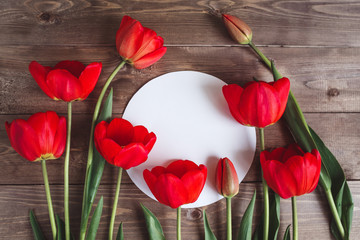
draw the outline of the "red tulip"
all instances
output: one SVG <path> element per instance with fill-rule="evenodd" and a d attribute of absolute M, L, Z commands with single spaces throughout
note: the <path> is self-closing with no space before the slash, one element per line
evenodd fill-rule
<path fill-rule="evenodd" d="M 149 133 L 147 129 L 143 126 L 134 126 L 127 120 L 119 118 L 114 118 L 109 124 L 104 121 L 101 122 L 96 126 L 94 135 L 95 145 L 100 154 L 111 164 L 126 169 L 137 166 L 147 160 L 148 155 L 156 141 L 156 136 L 153 132 Z"/>
<path fill-rule="evenodd" d="M 230 198 L 231 198 L 236 195 L 239 191 L 239 182 L 237 174 L 234 166 L 232 162 L 227 158 L 223 158 L 219 160 L 216 170 L 216 187 L 218 192 L 225 197 Z"/>
<path fill-rule="evenodd" d="M 232 38 L 240 44 L 248 44 L 252 39 L 252 31 L 250 27 L 244 22 L 238 18 L 234 16 L 226 14 L 223 14 L 222 17 L 224 24 Z"/>
<path fill-rule="evenodd" d="M 120 27 L 117 32 L 116 37 L 116 46 L 120 56 L 126 61 L 137 69 L 142 69 L 148 67 L 156 62 L 164 55 L 166 51 L 166 47 L 163 46 L 163 37 L 157 36 L 156 32 L 148 28 L 142 26 L 140 22 L 128 16 L 124 16 L 121 22 Z"/>
<path fill-rule="evenodd" d="M 301 195 L 312 192 L 317 186 L 320 174 L 321 166 L 321 157 L 318 151 L 315 149 L 310 153 L 304 153 L 298 145 L 292 144 L 287 149 L 283 148 L 277 148 L 271 152 L 265 151 L 261 152 L 260 159 L 264 178 L 270 187 L 283 198 L 287 198 Z"/>
<path fill-rule="evenodd" d="M 159 202 L 173 208 L 177 208 L 182 205 L 195 202 L 198 198 L 204 186 L 207 175 L 207 168 L 203 165 L 197 166 L 194 162 L 187 160 L 176 160 L 167 167 L 157 166 L 150 171 L 146 169 L 143 173 L 144 178 L 151 191 Z"/>
<path fill-rule="evenodd" d="M 68 102 L 79 100 L 85 100 L 94 88 L 98 80 L 103 64 L 95 62 L 90 64 L 86 67 L 81 63 L 77 61 L 62 61 L 57 64 L 53 68 L 40 65 L 37 61 L 32 61 L 29 66 L 29 71 L 42 90 L 51 98 L 55 100 L 62 100 Z"/>
<path fill-rule="evenodd" d="M 275 82 L 268 83 L 261 81 L 253 81 L 247 84 L 243 88 L 235 84 L 225 85 L 222 90 L 232 115 L 239 123 L 249 126 L 254 126 L 259 128 L 263 128 L 278 121 L 284 112 L 286 105 L 290 88 L 290 81 L 286 78 L 282 78 Z"/>
<path fill-rule="evenodd" d="M 30 161 L 35 161 L 59 158 L 64 152 L 66 139 L 66 119 L 63 117 L 59 117 L 55 112 L 49 111 L 44 113 L 42 112 L 34 114 L 27 120 L 17 119 L 10 123 L 6 122 L 6 130 L 12 146 L 20 155 Z"/>

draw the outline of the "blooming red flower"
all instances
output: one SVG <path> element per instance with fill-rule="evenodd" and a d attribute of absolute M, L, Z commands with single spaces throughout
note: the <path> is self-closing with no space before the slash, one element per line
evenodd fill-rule
<path fill-rule="evenodd" d="M 222 14 L 222 17 L 224 24 L 232 38 L 240 44 L 248 44 L 252 39 L 252 31 L 250 27 L 244 22 L 238 18 L 234 16 L 226 14 Z"/>
<path fill-rule="evenodd" d="M 293 144 L 286 148 L 277 148 L 271 152 L 265 151 L 261 152 L 260 159 L 264 178 L 269 186 L 272 189 L 283 198 L 287 198 L 301 195 L 312 192 L 317 187 L 321 169 L 321 157 L 318 151 L 315 149 L 310 153 L 304 153 L 297 144 Z"/>
<path fill-rule="evenodd" d="M 177 208 L 182 205 L 195 202 L 198 198 L 204 186 L 207 175 L 207 168 L 203 165 L 197 166 L 194 162 L 187 160 L 176 160 L 167 167 L 157 166 L 150 171 L 146 169 L 143 173 L 144 178 L 151 191 L 159 202 L 173 208 Z"/>
<path fill-rule="evenodd" d="M 290 81 L 286 78 L 282 78 L 275 82 L 268 83 L 261 81 L 254 81 L 250 82 L 243 88 L 235 84 L 226 85 L 222 88 L 224 96 L 228 104 L 232 116 L 241 124 L 249 126 L 254 126 L 259 128 L 263 128 L 276 122 L 279 120 L 284 112 L 286 105 L 290 88 Z"/>
<path fill-rule="evenodd" d="M 218 192 L 225 197 L 231 198 L 232 197 L 236 195 L 239 191 L 239 182 L 237 174 L 234 166 L 232 162 L 227 158 L 223 158 L 219 160 L 216 170 L 216 187 Z"/>
<path fill-rule="evenodd" d="M 137 166 L 147 160 L 149 153 L 154 145 L 156 140 L 156 136 L 153 132 L 149 133 L 147 129 L 143 126 L 134 126 L 127 120 L 120 118 L 115 118 L 109 123 L 103 121 L 96 125 L 94 137 L 95 145 L 100 154 L 111 164 L 126 169 Z"/>
<path fill-rule="evenodd" d="M 40 112 L 33 115 L 27 120 L 17 119 L 10 123 L 6 122 L 5 124 L 7 133 L 12 146 L 21 156 L 30 161 L 35 161 L 59 158 L 62 154 L 64 152 L 66 139 L 66 119 L 63 117 L 59 117 L 55 112 L 49 111 L 47 112 Z"/>
<path fill-rule="evenodd" d="M 142 69 L 148 67 L 156 62 L 164 55 L 166 51 L 166 47 L 162 46 L 164 41 L 162 37 L 157 36 L 156 32 L 148 28 L 142 26 L 140 22 L 128 16 L 124 16 L 121 22 L 120 27 L 117 32 L 116 37 L 116 46 L 120 56 L 126 61 L 137 69 Z"/>
<path fill-rule="evenodd" d="M 29 70 L 35 80 L 43 91 L 51 98 L 55 100 L 62 100 L 68 102 L 86 99 L 94 88 L 98 80 L 102 67 L 101 63 L 94 62 L 85 67 L 81 62 L 75 61 L 61 61 L 52 68 L 47 66 L 43 66 L 36 61 L 32 61 L 29 66 Z"/>

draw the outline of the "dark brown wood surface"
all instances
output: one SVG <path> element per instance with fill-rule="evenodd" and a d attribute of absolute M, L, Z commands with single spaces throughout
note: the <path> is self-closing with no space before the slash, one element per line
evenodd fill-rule
<path fill-rule="evenodd" d="M 182 0 L 95 1 L 77 0 L 72 1 L 0 0 L 0 239 L 33 239 L 28 217 L 29 210 L 33 208 L 47 237 L 51 236 L 40 164 L 28 162 L 20 157 L 11 147 L 3 124 L 18 118 L 27 118 L 35 112 L 53 110 L 66 116 L 66 103 L 53 101 L 42 92 L 29 73 L 28 64 L 33 60 L 51 66 L 62 59 L 77 60 L 87 63 L 98 61 L 103 62 L 103 70 L 96 88 L 85 101 L 73 104 L 74 115 L 70 169 L 70 183 L 71 227 L 76 236 L 79 230 L 82 192 L 85 171 L 90 122 L 95 103 L 105 81 L 120 60 L 116 51 L 114 38 L 122 17 L 128 15 L 139 20 L 145 26 L 151 28 L 164 38 L 168 51 L 160 61 L 147 69 L 137 70 L 127 66 L 121 70 L 112 83 L 114 90 L 114 116 L 121 116 L 128 101 L 138 89 L 153 78 L 172 71 L 191 70 L 204 72 L 222 79 L 228 83 L 244 83 L 255 77 L 268 81 L 272 80 L 271 74 L 248 47 L 238 45 L 231 40 L 220 19 L 210 12 L 218 11 L 238 16 L 250 25 L 254 34 L 254 41 L 265 54 L 274 60 L 280 72 L 291 79 L 291 88 L 301 107 L 309 124 L 320 136 L 339 161 L 345 172 L 355 202 L 351 239 L 358 239 L 360 232 L 360 65 L 360 1 L 322 0 L 293 1 L 241 0 L 204 1 Z M 145 224 L 139 203 L 141 202 L 157 215 L 163 226 L 167 239 L 176 239 L 176 211 L 160 204 L 144 195 L 125 174 L 122 185 L 115 225 L 124 222 L 125 239 L 147 239 Z M 319 187 L 312 193 L 298 198 L 299 224 L 299 239 L 332 239 L 329 229 L 330 211 L 323 190 Z M 211 225 L 218 239 L 226 239 L 224 200 L 203 208 L 182 210 L 183 239 L 204 239 L 202 210 L 206 210 Z M 259 221 L 262 199 L 257 149 L 252 167 L 240 187 L 240 194 L 233 199 L 234 234 L 236 233 L 242 216 L 254 190 L 258 192 L 254 225 Z M 99 194 L 104 196 L 104 210 L 97 239 L 106 239 L 117 174 L 116 168 L 106 164 Z M 63 216 L 63 158 L 47 163 L 55 211 Z M 281 121 L 265 130 L 266 148 L 272 148 L 285 145 L 293 141 L 284 123 Z M 291 223 L 291 204 L 289 200 L 281 200 L 281 219 L 280 240 L 287 225 Z"/>

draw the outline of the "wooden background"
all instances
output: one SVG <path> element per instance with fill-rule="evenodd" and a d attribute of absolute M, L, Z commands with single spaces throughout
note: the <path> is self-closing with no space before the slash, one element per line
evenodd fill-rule
<path fill-rule="evenodd" d="M 33 239 L 28 217 L 29 210 L 34 209 L 42 228 L 47 236 L 51 236 L 40 164 L 28 162 L 20 157 L 11 147 L 3 123 L 18 118 L 27 118 L 35 112 L 52 110 L 66 116 L 66 103 L 53 101 L 42 92 L 29 73 L 28 65 L 32 59 L 50 67 L 60 60 L 77 60 L 87 63 L 101 61 L 104 67 L 99 81 L 93 93 L 84 101 L 73 104 L 73 127 L 70 170 L 71 229 L 78 236 L 83 183 L 91 116 L 97 98 L 106 79 L 120 60 L 116 51 L 114 38 L 122 17 L 126 14 L 139 20 L 145 26 L 153 29 L 164 38 L 168 50 L 165 56 L 155 65 L 140 71 L 127 66 L 121 70 L 112 83 L 115 91 L 114 114 L 120 116 L 130 98 L 140 87 L 153 78 L 172 71 L 187 70 L 201 71 L 218 77 L 229 83 L 243 84 L 254 76 L 267 81 L 271 81 L 271 75 L 249 48 L 235 44 L 228 35 L 220 20 L 208 12 L 214 9 L 240 17 L 250 25 L 254 34 L 254 41 L 266 55 L 273 59 L 281 72 L 291 80 L 291 89 L 296 97 L 308 121 L 338 159 L 345 172 L 352 192 L 355 205 L 351 238 L 357 240 L 360 233 L 360 157 L 360 0 L 323 0 L 289 1 L 256 0 L 252 1 L 228 0 L 211 1 L 205 0 L 134 0 L 130 1 L 100 0 L 95 1 L 77 0 L 42 1 L 34 0 L 0 0 L 0 239 Z M 139 203 L 141 202 L 156 214 L 163 226 L 167 239 L 175 239 L 176 225 L 176 211 L 160 204 L 144 195 L 124 174 L 115 226 L 124 221 L 125 239 L 147 239 L 145 224 Z M 298 198 L 299 230 L 299 239 L 332 239 L 329 229 L 330 213 L 324 193 L 320 187 L 312 193 Z M 187 209 L 182 211 L 183 239 L 204 239 L 202 209 L 206 210 L 211 225 L 218 239 L 226 239 L 224 200 L 200 209 Z M 261 210 L 261 188 L 257 150 L 253 166 L 240 186 L 240 193 L 233 201 L 233 226 L 235 234 L 242 216 L 254 190 L 258 191 L 255 220 L 259 221 Z M 117 174 L 116 168 L 106 165 L 98 196 L 104 195 L 104 210 L 97 239 L 106 239 Z M 63 217 L 63 158 L 47 163 L 55 211 Z M 293 141 L 283 121 L 265 130 L 267 148 L 283 146 Z M 291 223 L 291 204 L 289 200 L 281 200 L 281 239 L 287 225 Z"/>

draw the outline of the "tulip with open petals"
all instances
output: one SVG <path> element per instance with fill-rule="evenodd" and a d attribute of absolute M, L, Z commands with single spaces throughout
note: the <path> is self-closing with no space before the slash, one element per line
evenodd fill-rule
<path fill-rule="evenodd" d="M 293 144 L 286 148 L 278 148 L 270 152 L 266 151 L 261 152 L 260 160 L 263 171 L 263 175 L 269 186 L 271 188 L 282 197 L 286 199 L 290 197 L 297 196 L 312 192 L 317 186 L 320 174 L 321 166 L 321 157 L 318 151 L 315 149 L 310 153 L 304 153 L 298 145 Z"/>

